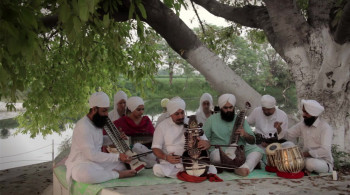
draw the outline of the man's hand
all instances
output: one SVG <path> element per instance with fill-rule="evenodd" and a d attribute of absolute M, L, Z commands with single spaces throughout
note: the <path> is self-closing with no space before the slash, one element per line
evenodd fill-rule
<path fill-rule="evenodd" d="M 207 140 L 201 140 L 198 136 L 197 140 L 198 138 L 198 149 L 202 150 L 206 150 L 209 149 L 210 145 L 209 141 Z"/>
<path fill-rule="evenodd" d="M 167 154 L 165 160 L 172 164 L 177 164 L 181 162 L 181 157 L 177 155 L 174 155 L 174 153 L 170 153 L 168 156 Z"/>
<path fill-rule="evenodd" d="M 119 156 L 120 161 L 124 162 L 125 163 L 130 163 L 131 161 L 130 157 L 123 153 L 120 153 Z"/>
<path fill-rule="evenodd" d="M 121 137 L 123 140 L 128 140 L 128 139 L 127 135 L 123 132 L 121 127 L 117 130 L 119 130 Z"/>
<path fill-rule="evenodd" d="M 274 124 L 274 128 L 276 128 L 278 133 L 278 134 L 282 131 L 281 126 L 283 123 L 284 122 L 275 122 Z"/>
<path fill-rule="evenodd" d="M 262 145 L 265 149 L 269 144 L 265 142 L 261 142 L 261 147 Z"/>
<path fill-rule="evenodd" d="M 235 134 L 242 136 L 240 137 L 245 137 L 246 133 L 247 134 L 244 129 L 245 128 L 241 127 L 240 128 L 236 130 Z"/>

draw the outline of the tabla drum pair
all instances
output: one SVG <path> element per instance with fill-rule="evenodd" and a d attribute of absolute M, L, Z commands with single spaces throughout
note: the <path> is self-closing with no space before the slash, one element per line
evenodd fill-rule
<path fill-rule="evenodd" d="M 298 146 L 289 147 L 285 148 L 282 148 L 281 144 L 277 143 L 272 143 L 274 144 L 270 144 L 266 149 L 266 152 L 269 166 L 277 167 L 277 168 L 280 172 L 293 173 L 297 173 L 301 171 L 304 167 L 305 166 L 305 162 L 301 152 Z"/>

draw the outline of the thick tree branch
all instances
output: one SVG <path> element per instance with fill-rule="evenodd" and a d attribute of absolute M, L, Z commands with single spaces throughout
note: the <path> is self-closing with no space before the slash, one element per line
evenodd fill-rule
<path fill-rule="evenodd" d="M 334 40 L 339 44 L 343 44 L 346 42 L 350 41 L 350 27 L 349 29 L 350 23 L 350 1 L 348 1 L 343 10 L 343 14 L 340 20 L 336 30 L 334 34 Z"/>
<path fill-rule="evenodd" d="M 278 39 L 276 44 L 282 44 L 277 47 L 287 48 L 294 47 L 302 45 L 308 42 L 307 39 L 309 31 L 309 26 L 306 21 L 301 14 L 296 8 L 292 0 L 286 0 L 282 1 L 278 0 L 265 0 L 265 2 L 268 12 L 273 30 L 275 34 Z"/>
<path fill-rule="evenodd" d="M 307 12 L 308 23 L 313 27 L 322 27 L 327 26 L 329 22 L 329 18 L 330 10 L 332 6 L 332 1 L 309 0 L 308 8 Z"/>
<path fill-rule="evenodd" d="M 257 17 L 259 11 L 260 13 L 262 9 L 266 9 L 263 7 L 249 5 L 240 8 L 221 3 L 215 0 L 194 0 L 192 1 L 201 6 L 211 13 L 216 16 L 221 17 L 234 22 L 240 24 L 244 26 L 255 28 L 262 28 L 257 21 Z"/>

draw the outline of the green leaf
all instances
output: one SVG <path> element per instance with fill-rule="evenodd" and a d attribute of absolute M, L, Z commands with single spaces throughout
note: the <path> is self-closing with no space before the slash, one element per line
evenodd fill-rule
<path fill-rule="evenodd" d="M 71 15 L 70 12 L 71 14 L 71 10 L 69 6 L 65 3 L 61 5 L 59 9 L 59 16 L 60 22 L 61 20 L 64 24 L 65 23 L 70 19 Z"/>
<path fill-rule="evenodd" d="M 141 13 L 143 18 L 147 19 L 147 16 L 146 11 L 142 3 L 143 2 L 139 2 L 138 4 L 137 2 L 137 5 Z"/>
<path fill-rule="evenodd" d="M 129 13 L 129 19 L 130 19 L 134 18 L 132 17 L 135 11 L 135 6 L 133 2 L 132 2 L 130 6 Z"/>
<path fill-rule="evenodd" d="M 80 19 L 84 22 L 86 22 L 88 20 L 89 14 L 88 4 L 87 4 L 86 0 L 78 0 L 79 14 Z"/>
<path fill-rule="evenodd" d="M 103 23 L 104 27 L 108 28 L 106 27 L 108 27 L 110 23 L 109 14 L 107 14 L 103 16 Z"/>

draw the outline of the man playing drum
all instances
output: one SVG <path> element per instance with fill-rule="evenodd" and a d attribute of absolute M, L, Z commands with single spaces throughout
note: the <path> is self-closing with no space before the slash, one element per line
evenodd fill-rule
<path fill-rule="evenodd" d="M 256 127 L 255 132 L 261 134 L 265 138 L 269 138 L 274 137 L 278 129 L 280 133 L 277 135 L 278 139 L 284 138 L 283 137 L 288 128 L 288 118 L 285 112 L 276 107 L 276 102 L 275 98 L 269 95 L 264 95 L 261 99 L 261 107 L 256 107 L 252 112 L 246 119 L 249 125 L 252 125 Z M 258 146 L 265 148 L 267 147 L 268 143 L 263 142 Z"/>
<path fill-rule="evenodd" d="M 303 155 L 306 159 L 305 160 L 305 165 L 306 173 L 308 174 L 312 172 L 323 173 L 331 172 L 333 169 L 333 158 L 331 152 L 332 139 L 333 135 L 333 131 L 327 122 L 323 119 L 319 117 L 324 110 L 324 107 L 320 105 L 317 101 L 313 100 L 301 100 L 302 106 L 303 116 L 304 120 L 295 125 L 286 132 L 285 138 L 289 140 L 299 137 L 303 139 Z"/>

